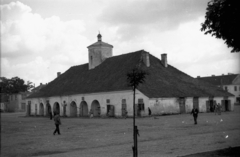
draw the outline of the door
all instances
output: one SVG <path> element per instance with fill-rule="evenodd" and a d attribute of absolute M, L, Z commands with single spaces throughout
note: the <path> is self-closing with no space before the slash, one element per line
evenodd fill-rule
<path fill-rule="evenodd" d="M 35 104 L 35 117 L 37 114 L 37 104 Z"/>
<path fill-rule="evenodd" d="M 193 107 L 197 108 L 199 111 L 199 102 L 198 97 L 194 97 L 193 100 Z"/>
<path fill-rule="evenodd" d="M 127 110 L 126 104 L 122 104 L 122 116 L 126 116 L 126 112 Z"/>
<path fill-rule="evenodd" d="M 180 98 L 179 101 L 180 113 L 186 113 L 185 106 L 185 99 L 184 98 Z"/>
<path fill-rule="evenodd" d="M 222 111 L 226 111 L 225 102 L 225 100 L 221 100 L 221 105 Z"/>
<path fill-rule="evenodd" d="M 30 116 L 31 114 L 31 101 L 28 101 L 27 110 L 26 114 L 27 112 L 27 116 Z"/>

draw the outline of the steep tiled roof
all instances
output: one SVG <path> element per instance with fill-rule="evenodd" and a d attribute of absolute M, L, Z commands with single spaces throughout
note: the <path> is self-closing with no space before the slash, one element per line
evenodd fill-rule
<path fill-rule="evenodd" d="M 150 63 L 150 67 L 146 67 L 141 61 L 142 53 L 147 53 L 143 50 L 135 52 L 112 57 L 107 59 L 102 63 L 98 66 L 93 69 L 89 70 L 88 68 L 88 64 L 81 65 L 72 67 L 64 73 L 51 82 L 37 93 L 33 93 L 29 98 L 40 97 L 61 96 L 65 95 L 80 94 L 103 92 L 119 91 L 126 90 L 131 90 L 131 87 L 127 87 L 127 78 L 126 74 L 134 67 L 141 63 L 143 70 L 147 71 L 148 74 L 146 78 L 145 83 L 140 85 L 137 89 L 150 98 L 169 97 L 188 97 L 219 96 L 230 96 L 232 95 L 210 84 L 203 82 L 191 77 L 175 68 L 170 65 L 166 68 L 162 65 L 161 60 L 149 54 Z"/>
<path fill-rule="evenodd" d="M 196 79 L 198 79 L 212 84 L 217 86 L 222 85 L 231 85 L 233 81 L 237 76 L 239 74 L 231 74 L 227 75 L 217 76 L 201 77 Z"/>

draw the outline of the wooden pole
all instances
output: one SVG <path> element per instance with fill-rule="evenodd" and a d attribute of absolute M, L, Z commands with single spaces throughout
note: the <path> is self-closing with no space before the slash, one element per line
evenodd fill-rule
<path fill-rule="evenodd" d="M 135 124 L 135 85 L 133 88 L 133 139 L 134 143 L 133 152 L 133 157 L 136 157 L 136 139 L 135 141 L 136 137 Z"/>

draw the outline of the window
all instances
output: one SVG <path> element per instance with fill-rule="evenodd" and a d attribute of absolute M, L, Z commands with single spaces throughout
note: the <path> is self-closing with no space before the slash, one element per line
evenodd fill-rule
<path fill-rule="evenodd" d="M 126 104 L 126 99 L 122 99 L 122 104 Z"/>
<path fill-rule="evenodd" d="M 226 87 L 225 85 L 225 90 L 228 91 L 227 85 Z"/>
<path fill-rule="evenodd" d="M 234 90 L 237 91 L 237 86 L 234 86 Z"/>
<path fill-rule="evenodd" d="M 106 101 L 108 105 L 110 103 L 110 99 L 108 99 Z"/>

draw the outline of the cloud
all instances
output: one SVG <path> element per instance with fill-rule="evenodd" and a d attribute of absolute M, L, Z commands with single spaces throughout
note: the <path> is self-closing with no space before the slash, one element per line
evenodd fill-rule
<path fill-rule="evenodd" d="M 123 40 L 129 40 L 145 33 L 147 33 L 153 29 L 160 32 L 177 29 L 180 24 L 193 20 L 201 16 L 204 16 L 208 0 L 203 0 L 199 1 L 193 0 L 142 0 L 131 0 L 129 1 L 115 1 L 113 1 L 117 3 L 112 3 L 107 7 L 105 9 L 100 16 L 99 21 L 106 22 L 110 25 L 120 26 L 119 27 L 118 33 L 122 35 Z"/>
<path fill-rule="evenodd" d="M 80 35 L 85 29 L 84 23 L 79 20 L 73 20 L 65 22 L 61 21 L 59 17 L 55 16 L 43 19 L 39 14 L 35 14 L 31 13 L 31 8 L 25 5 L 20 2 L 12 3 L 4 5 L 1 8 L 2 13 L 4 18 L 1 22 L 2 49 L 1 47 L 3 57 L 18 57 L 26 55 L 47 53 L 45 54 L 49 55 L 55 55 L 59 53 L 67 53 L 68 50 L 63 49 L 72 45 L 76 46 L 76 42 L 85 42 L 88 40 Z M 68 42 L 71 38 L 78 39 L 72 43 Z"/>
<path fill-rule="evenodd" d="M 57 71 L 63 72 L 71 66 L 80 64 L 87 61 L 87 51 L 86 46 L 90 43 L 87 38 L 83 35 L 85 30 L 85 23 L 80 20 L 63 21 L 57 16 L 52 16 L 44 19 L 40 14 L 32 13 L 32 9 L 28 6 L 20 2 L 13 2 L 1 6 L 2 19 L 1 20 L 1 58 L 3 62 L 2 71 L 2 75 L 9 77 L 17 76 L 25 78 L 33 78 L 29 81 L 36 81 L 39 83 L 40 80 L 45 81 L 52 77 L 54 79 Z"/>

